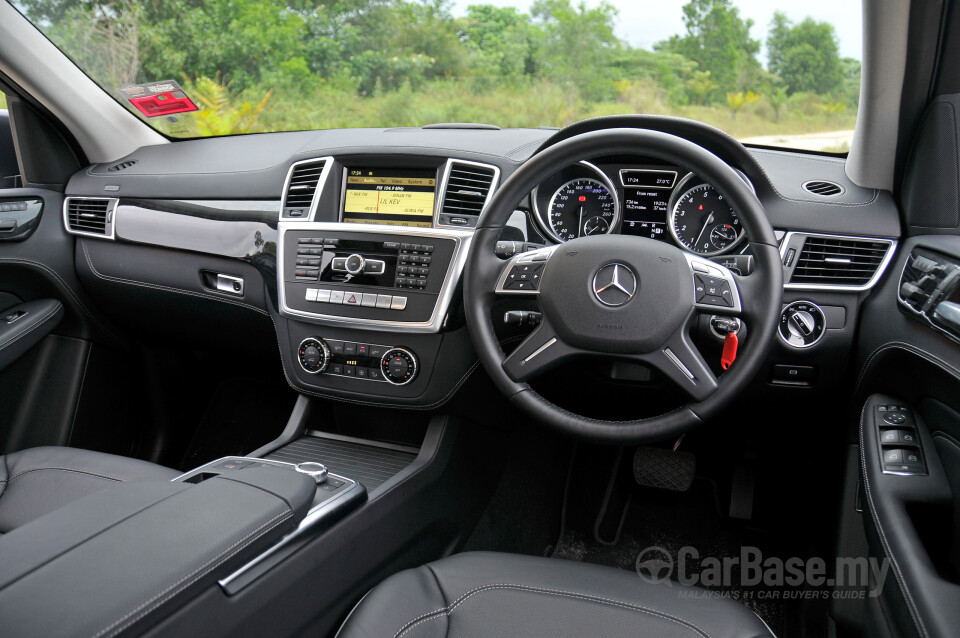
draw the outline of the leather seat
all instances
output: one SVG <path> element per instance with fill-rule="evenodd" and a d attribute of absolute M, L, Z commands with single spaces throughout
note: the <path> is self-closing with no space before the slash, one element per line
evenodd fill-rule
<path fill-rule="evenodd" d="M 712 597 L 706 591 L 670 583 L 650 584 L 632 572 L 563 560 L 494 553 L 465 553 L 396 574 L 373 589 L 356 607 L 339 632 L 338 638 L 469 638 L 516 636 L 525 638 L 654 636 L 658 638 L 754 638 L 774 636 L 768 627 L 746 607 L 729 599 Z"/>
<path fill-rule="evenodd" d="M 134 481 L 169 480 L 181 474 L 173 470 L 140 460 L 67 447 L 38 447 L 0 456 L 0 533 L 5 533 L 77 499 L 117 482 Z"/>

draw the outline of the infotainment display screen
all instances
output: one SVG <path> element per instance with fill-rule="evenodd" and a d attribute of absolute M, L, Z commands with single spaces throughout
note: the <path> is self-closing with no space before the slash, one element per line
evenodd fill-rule
<path fill-rule="evenodd" d="M 436 185 L 436 171 L 431 169 L 348 168 L 346 172 L 346 182 L 344 192 L 342 222 L 369 223 L 405 226 L 432 227 Z"/>

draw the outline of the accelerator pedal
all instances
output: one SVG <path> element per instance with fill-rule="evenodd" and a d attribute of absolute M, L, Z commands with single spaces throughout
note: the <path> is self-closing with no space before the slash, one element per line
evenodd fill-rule
<path fill-rule="evenodd" d="M 661 448 L 645 447 L 639 447 L 634 454 L 633 465 L 634 478 L 639 485 L 674 491 L 686 492 L 691 487 L 696 473 L 696 457 L 692 453 Z"/>

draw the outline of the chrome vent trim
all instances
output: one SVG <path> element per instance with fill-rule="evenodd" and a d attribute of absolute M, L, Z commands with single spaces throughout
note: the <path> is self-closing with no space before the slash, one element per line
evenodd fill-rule
<path fill-rule="evenodd" d="M 284 183 L 280 217 L 284 219 L 299 220 L 303 221 L 314 219 L 319 199 L 332 167 L 333 157 L 322 157 L 299 161 L 292 164 Z M 300 210 L 300 214 L 290 214 Z"/>
<path fill-rule="evenodd" d="M 870 289 L 879 281 L 893 257 L 897 244 L 895 240 L 881 238 L 796 232 L 788 232 L 781 245 L 781 261 L 784 267 L 785 288 L 803 290 L 862 291 Z"/>
<path fill-rule="evenodd" d="M 811 180 L 803 183 L 801 186 L 804 190 L 812 194 L 823 197 L 831 197 L 843 194 L 846 190 L 840 184 L 827 180 Z"/>
<path fill-rule="evenodd" d="M 115 215 L 118 202 L 118 198 L 74 197 L 68 197 L 64 199 L 63 210 L 63 219 L 65 228 L 68 233 L 76 235 L 111 239 L 115 239 Z"/>
<path fill-rule="evenodd" d="M 434 222 L 436 227 L 463 228 L 475 228 L 480 215 L 486 207 L 497 187 L 500 174 L 499 168 L 492 165 L 462 160 L 449 159 L 444 170 L 439 191 L 441 198 L 437 204 Z M 444 223 L 444 217 L 462 217 L 467 219 L 468 224 L 458 224 Z"/>

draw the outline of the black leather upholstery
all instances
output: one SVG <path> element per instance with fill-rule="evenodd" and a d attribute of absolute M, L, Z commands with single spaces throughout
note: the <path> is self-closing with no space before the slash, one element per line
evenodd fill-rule
<path fill-rule="evenodd" d="M 132 481 L 169 480 L 179 475 L 176 471 L 143 461 L 85 450 L 62 447 L 40 447 L 0 456 L 0 533 L 6 533 L 77 499 L 119 482 Z"/>
<path fill-rule="evenodd" d="M 370 591 L 343 625 L 337 638 L 470 638 L 515 636 L 524 638 L 654 636 L 661 638 L 760 638 L 774 635 L 758 617 L 738 602 L 710 597 L 705 591 L 673 584 L 650 584 L 631 572 L 569 561 L 495 553 L 464 553 L 394 575 Z"/>

